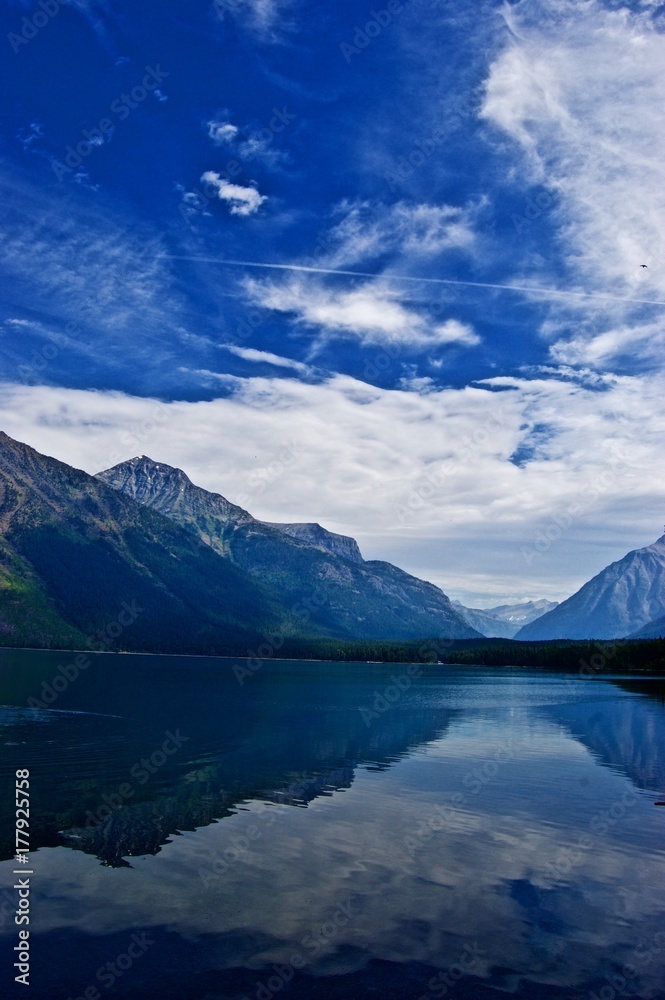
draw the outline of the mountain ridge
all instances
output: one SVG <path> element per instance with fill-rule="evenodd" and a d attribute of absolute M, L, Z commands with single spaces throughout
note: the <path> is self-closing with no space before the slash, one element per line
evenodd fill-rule
<path fill-rule="evenodd" d="M 265 581 L 293 605 L 301 605 L 304 598 L 311 600 L 308 620 L 338 637 L 401 639 L 429 637 L 454 638 L 477 638 L 481 634 L 456 613 L 448 597 L 435 585 L 421 580 L 384 561 L 364 561 L 354 539 L 335 534 L 318 525 L 293 523 L 281 525 L 257 519 L 221 495 L 194 485 L 182 471 L 143 456 L 119 464 L 97 474 L 97 478 L 143 504 L 150 505 L 197 535 L 201 541 L 252 575 Z"/>
<path fill-rule="evenodd" d="M 426 639 L 514 638 L 518 641 L 635 638 L 663 635 L 665 620 L 665 536 L 614 561 L 559 606 L 543 599 L 474 610 L 450 600 L 441 589 L 385 561 L 364 559 L 354 538 L 332 532 L 315 522 L 263 522 L 224 497 L 195 486 L 184 471 L 141 454 L 93 477 L 0 433 L 0 643 L 82 648 L 108 622 L 111 611 L 139 594 L 149 613 L 129 631 L 128 648 L 165 651 L 227 650 L 230 643 L 251 643 L 270 633 L 303 638 L 394 640 Z"/>
<path fill-rule="evenodd" d="M 287 523 L 262 521 L 261 523 L 280 532 L 320 548 L 334 555 L 339 555 L 353 562 L 364 563 L 357 541 L 352 537 L 335 533 L 326 529 L 316 522 L 303 522 Z"/>

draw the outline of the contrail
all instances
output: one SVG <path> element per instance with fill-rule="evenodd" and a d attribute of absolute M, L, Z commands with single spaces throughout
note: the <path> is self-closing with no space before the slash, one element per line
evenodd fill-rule
<path fill-rule="evenodd" d="M 632 303 L 665 306 L 665 301 L 626 297 L 596 292 L 584 292 L 500 283 L 492 283 L 428 277 L 417 277 L 397 274 L 381 275 L 376 273 L 291 264 L 268 263 L 252 261 L 224 259 L 199 256 L 171 255 L 165 254 L 160 256 L 167 259 L 213 263 L 228 266 L 245 267 L 359 277 L 387 280 L 392 280 L 504 290 L 533 294 L 586 299 L 598 299 Z"/>

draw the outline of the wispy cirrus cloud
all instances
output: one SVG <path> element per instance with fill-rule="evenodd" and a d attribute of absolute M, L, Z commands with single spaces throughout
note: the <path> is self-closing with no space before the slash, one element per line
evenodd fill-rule
<path fill-rule="evenodd" d="M 258 37 L 262 42 L 275 43 L 281 41 L 284 32 L 292 30 L 293 23 L 289 16 L 295 4 L 295 0 L 213 0 L 212 7 L 213 16 L 222 22 L 231 15 L 242 26 Z"/>
<path fill-rule="evenodd" d="M 110 29 L 113 15 L 113 11 L 110 0 L 70 0 L 71 7 L 78 11 L 88 22 L 90 26 L 105 47 L 109 50 L 112 46 L 110 38 Z"/>
<path fill-rule="evenodd" d="M 649 7 L 637 9 L 582 0 L 526 0 L 503 9 L 507 27 L 504 47 L 491 65 L 484 88 L 483 119 L 514 142 L 516 175 L 529 182 L 543 185 L 557 194 L 556 206 L 550 211 L 555 224 L 556 251 L 562 255 L 572 285 L 637 298 L 660 299 L 665 292 L 665 140 L 660 113 L 665 97 L 665 35 L 656 27 Z M 561 331 L 552 349 L 554 358 L 572 363 L 607 365 L 637 345 L 640 352 L 655 354 L 661 337 L 652 310 L 608 303 L 580 330 L 580 315 L 587 311 L 585 305 L 561 313 Z"/>
<path fill-rule="evenodd" d="M 55 204 L 47 191 L 10 171 L 0 172 L 1 226 L 0 263 L 7 291 L 1 308 L 9 321 L 2 347 L 11 365 L 34 366 L 33 346 L 41 352 L 38 339 L 58 337 L 59 355 L 43 367 L 42 376 L 48 381 L 78 367 L 83 355 L 91 366 L 111 371 L 118 378 L 129 372 L 162 382 L 161 364 L 180 346 L 183 333 L 192 317 L 191 305 L 163 254 L 165 244 L 156 229 L 125 213 L 125 206 L 89 200 L 85 191 L 64 191 Z M 148 365 L 136 365 L 139 360 L 148 360 Z"/>
<path fill-rule="evenodd" d="M 399 257 L 403 256 L 422 258 L 440 255 L 447 251 L 454 250 L 472 253 L 478 239 L 478 219 L 484 203 L 467 206 L 442 205 L 431 203 L 398 201 L 392 204 L 374 203 L 366 201 L 342 201 L 334 209 L 332 225 L 322 241 L 326 265 L 333 267 L 369 261 L 378 257 Z"/>
<path fill-rule="evenodd" d="M 147 320 L 151 313 L 163 317 L 168 308 L 161 296 L 166 295 L 175 305 L 175 297 L 167 292 L 165 270 L 158 260 L 162 247 L 154 233 L 130 234 L 121 223 L 88 211 L 73 203 L 58 212 L 51 210 L 41 214 L 25 211 L 21 200 L 13 199 L 14 207 L 9 200 L 4 215 L 5 237 L 0 246 L 0 263 L 18 283 L 18 289 L 27 285 L 31 290 L 25 301 L 33 307 L 41 300 L 43 306 L 67 319 L 81 319 L 83 314 L 102 331 L 130 327 L 138 312 Z"/>
<path fill-rule="evenodd" d="M 17 134 L 17 138 L 25 150 L 27 149 L 44 136 L 44 130 L 43 126 L 39 121 L 33 120 L 27 126 L 19 128 Z"/>

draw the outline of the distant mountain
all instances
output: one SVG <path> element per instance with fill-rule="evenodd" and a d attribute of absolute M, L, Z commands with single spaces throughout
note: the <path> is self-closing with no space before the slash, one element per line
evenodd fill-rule
<path fill-rule="evenodd" d="M 559 602 L 540 599 L 514 604 L 501 605 L 488 609 L 488 612 L 507 622 L 515 623 L 519 627 L 537 619 L 557 607 Z"/>
<path fill-rule="evenodd" d="M 182 471 L 141 455 L 98 474 L 97 479 L 167 516 L 196 535 L 213 550 L 275 589 L 300 618 L 305 634 L 312 625 L 336 637 L 402 639 L 429 637 L 471 638 L 480 636 L 455 610 L 447 596 L 436 586 L 418 579 L 386 562 L 363 560 L 355 540 L 329 532 L 315 524 L 274 524 L 261 522 L 220 495 L 195 486 Z"/>
<path fill-rule="evenodd" d="M 665 614 L 663 614 L 640 629 L 627 636 L 630 639 L 644 639 L 661 638 L 665 637 Z"/>
<path fill-rule="evenodd" d="M 470 626 L 474 628 L 484 636 L 489 637 L 512 638 L 520 626 L 515 626 L 488 611 L 482 609 L 468 608 L 458 601 L 453 601 L 453 606 Z"/>
<path fill-rule="evenodd" d="M 41 454 L 0 432 L 0 644 L 18 646 L 118 648 L 141 651 L 192 652 L 241 652 L 271 630 L 297 633 L 301 623 L 275 592 L 215 552 L 170 519 L 139 504 L 87 474 Z"/>
<path fill-rule="evenodd" d="M 534 620 L 556 607 L 558 603 L 545 600 L 523 602 L 512 605 L 502 605 L 488 609 L 467 608 L 458 601 L 453 601 L 454 606 L 468 623 L 487 637 L 513 638 L 522 626 L 526 623 Z"/>
<path fill-rule="evenodd" d="M 515 638 L 521 640 L 541 640 L 565 638 L 575 639 L 580 638 L 612 639 L 634 634 L 665 613 L 665 535 L 649 546 L 629 552 L 625 557 L 609 565 L 572 596 L 551 611 L 520 629 Z"/>

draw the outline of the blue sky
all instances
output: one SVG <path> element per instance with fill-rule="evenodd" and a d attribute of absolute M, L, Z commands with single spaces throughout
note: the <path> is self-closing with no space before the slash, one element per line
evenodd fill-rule
<path fill-rule="evenodd" d="M 140 452 L 184 468 L 196 483 L 221 492 L 266 520 L 314 520 L 359 538 L 365 556 L 389 558 L 467 602 L 487 606 L 510 598 L 565 597 L 611 560 L 662 532 L 663 308 L 665 301 L 665 18 L 660 4 L 589 0 L 524 0 L 518 3 L 405 0 L 367 6 L 342 0 L 326 6 L 303 0 L 218 0 L 210 2 L 91 0 L 4 3 L 0 36 L 4 93 L 0 163 L 2 202 L 0 337 L 3 365 L 0 419 L 7 432 L 91 473 Z"/>

